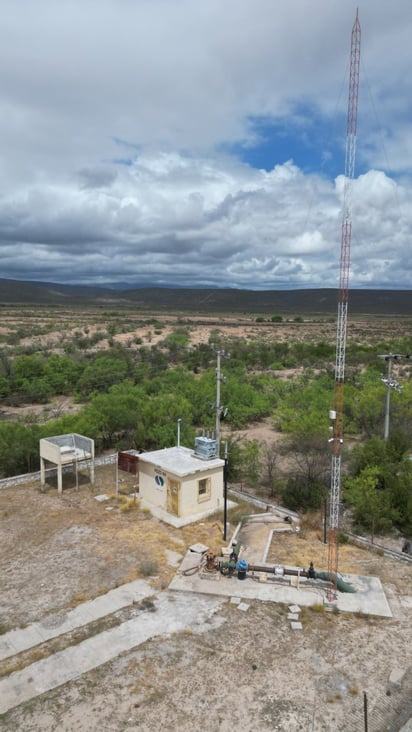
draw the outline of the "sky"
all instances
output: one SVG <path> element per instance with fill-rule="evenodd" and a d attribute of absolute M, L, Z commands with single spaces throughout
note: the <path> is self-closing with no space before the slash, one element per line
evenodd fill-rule
<path fill-rule="evenodd" d="M 412 221 L 412 119 L 411 70 L 412 4 L 410 0 L 357 0 L 154 0 L 1 0 L 0 39 L 0 278 L 65 283 L 121 286 L 216 287 L 267 290 L 338 287 L 344 179 L 350 40 L 357 7 L 362 33 L 355 176 L 350 187 L 352 230 L 350 288 L 410 289 Z"/>

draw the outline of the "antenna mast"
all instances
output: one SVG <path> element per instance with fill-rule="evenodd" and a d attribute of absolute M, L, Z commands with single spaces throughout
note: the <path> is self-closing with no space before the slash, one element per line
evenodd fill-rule
<path fill-rule="evenodd" d="M 343 395 L 347 323 L 351 236 L 352 231 L 351 208 L 351 191 L 355 168 L 357 122 L 361 31 L 357 12 L 351 35 L 350 68 L 345 165 L 345 175 L 343 199 L 343 210 L 341 244 L 340 275 L 338 300 L 335 376 L 334 407 L 330 414 L 332 422 L 333 437 L 329 440 L 332 451 L 330 504 L 329 530 L 328 537 L 329 544 L 328 561 L 329 587 L 327 597 L 328 601 L 336 600 L 336 588 L 338 564 L 339 515 L 341 476 L 341 455 L 343 440 Z"/>

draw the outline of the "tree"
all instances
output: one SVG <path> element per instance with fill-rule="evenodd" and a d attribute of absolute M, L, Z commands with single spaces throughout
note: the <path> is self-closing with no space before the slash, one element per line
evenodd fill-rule
<path fill-rule="evenodd" d="M 11 392 L 10 384 L 8 379 L 4 375 L 0 374 L 0 399 L 3 399 L 8 396 Z"/>
<path fill-rule="evenodd" d="M 388 531 L 399 518 L 399 512 L 392 504 L 389 491 L 381 489 L 381 471 L 379 467 L 373 465 L 363 468 L 357 477 L 345 479 L 345 499 L 353 506 L 355 522 L 361 527 L 370 530 L 372 535 L 372 542 L 376 533 Z"/>
<path fill-rule="evenodd" d="M 48 359 L 45 368 L 45 375 L 52 389 L 54 394 L 69 394 L 75 389 L 78 380 L 82 372 L 82 366 L 67 356 L 60 356 L 56 354 L 52 354 Z"/>
<path fill-rule="evenodd" d="M 229 434 L 223 438 L 224 442 L 227 443 L 228 465 L 228 473 L 227 477 L 229 481 L 237 482 L 240 478 L 241 472 L 241 439 L 235 435 L 235 437 Z"/>
<path fill-rule="evenodd" d="M 351 452 L 350 461 L 350 465 L 351 473 L 356 476 L 365 468 L 371 466 L 378 466 L 381 470 L 381 474 L 386 470 L 397 471 L 400 464 L 408 453 L 410 441 L 408 436 L 403 430 L 394 430 L 387 440 L 375 435 L 361 444 L 355 446 Z"/>
<path fill-rule="evenodd" d="M 259 480 L 261 465 L 261 456 L 259 443 L 255 440 L 250 441 L 246 440 L 243 444 L 240 455 L 240 471 L 241 483 L 246 482 L 252 486 L 256 486 Z"/>
<path fill-rule="evenodd" d="M 278 456 L 278 450 L 275 442 L 269 443 L 265 441 L 262 445 L 262 462 L 264 479 L 268 487 L 269 496 L 273 498 L 275 494 L 275 482 L 276 468 Z"/>
<path fill-rule="evenodd" d="M 322 433 L 327 434 L 329 423 L 329 411 L 332 403 L 333 385 L 329 376 L 322 375 L 313 380 L 306 376 L 292 383 L 288 391 L 284 396 L 277 412 L 281 423 L 281 428 L 283 432 L 291 433 L 301 440 L 307 436 Z"/>
<path fill-rule="evenodd" d="M 194 445 L 195 432 L 191 424 L 191 404 L 183 397 L 170 394 L 163 394 L 145 400 L 140 412 L 133 435 L 133 443 L 136 448 L 145 450 L 158 449 L 176 444 L 177 436 L 177 421 L 181 418 L 181 444 Z"/>
<path fill-rule="evenodd" d="M 189 331 L 185 328 L 178 328 L 167 336 L 163 344 L 168 348 L 170 359 L 174 362 L 181 361 L 185 350 L 189 344 L 190 338 Z"/>
<path fill-rule="evenodd" d="M 229 408 L 228 420 L 233 428 L 243 428 L 252 422 L 269 415 L 273 401 L 272 396 L 261 391 L 255 388 L 245 376 L 243 372 L 239 368 L 238 372 L 230 372 L 221 394 L 221 401 Z"/>
<path fill-rule="evenodd" d="M 412 494 L 410 488 L 412 480 L 412 464 L 408 457 L 409 439 L 407 434 L 402 430 L 393 430 L 387 441 L 375 436 L 353 449 L 350 461 L 351 476 L 347 482 L 349 488 L 346 495 L 346 500 L 354 505 L 355 517 L 359 525 L 372 531 L 372 533 L 389 530 L 393 524 L 403 531 L 409 531 L 412 527 Z M 371 508 L 363 513 L 364 502 L 371 498 Z M 371 496 L 370 486 L 372 481 L 377 493 Z M 362 487 L 366 488 L 363 495 Z"/>
<path fill-rule="evenodd" d="M 16 385 L 26 380 L 34 378 L 39 378 L 43 376 L 45 368 L 45 360 L 37 355 L 20 355 L 15 358 L 12 365 L 12 377 Z"/>
<path fill-rule="evenodd" d="M 141 420 L 141 415 L 147 400 L 144 390 L 128 380 L 120 384 L 112 386 L 106 394 L 95 394 L 79 416 L 79 425 L 82 432 L 102 441 L 105 447 L 113 446 L 115 440 L 121 438 L 131 443 L 134 431 Z"/>
<path fill-rule="evenodd" d="M 372 382 L 369 374 L 368 379 L 364 376 L 356 386 L 345 386 L 345 409 L 351 422 L 353 423 L 355 432 L 363 433 L 368 438 L 378 434 L 383 434 L 384 414 L 385 405 L 382 396 L 382 389 L 378 379 L 374 378 Z"/>
<path fill-rule="evenodd" d="M 411 488 L 412 482 L 412 461 L 406 457 L 400 464 L 396 472 L 388 476 L 387 481 L 388 488 L 392 505 L 397 510 L 396 526 L 404 533 L 408 536 L 412 536 L 412 492 Z"/>
<path fill-rule="evenodd" d="M 384 440 L 376 435 L 365 441 L 365 442 L 354 446 L 350 454 L 350 460 L 349 462 L 351 474 L 356 477 L 366 468 L 372 465 L 372 466 L 383 465 L 386 461 L 386 446 Z"/>
<path fill-rule="evenodd" d="M 18 423 L 12 422 L 0 422 L 0 473 L 1 477 L 6 477 L 31 472 L 39 468 L 39 437 L 40 433 L 37 425 L 24 426 Z"/>
<path fill-rule="evenodd" d="M 282 451 L 287 452 L 290 460 L 289 478 L 285 487 L 282 492 L 282 501 L 290 508 L 294 510 L 306 510 L 319 508 L 329 489 L 330 461 L 329 453 L 326 448 L 324 434 L 309 434 L 294 437 L 282 446 Z"/>
<path fill-rule="evenodd" d="M 85 394 L 89 394 L 94 391 L 99 392 L 103 392 L 108 390 L 110 386 L 119 383 L 125 379 L 128 371 L 128 364 L 122 359 L 103 355 L 96 359 L 86 367 L 78 383 L 79 389 Z"/>
<path fill-rule="evenodd" d="M 12 372 L 11 379 L 12 389 L 25 396 L 30 400 L 35 401 L 44 401 L 52 391 L 45 377 L 45 359 L 36 355 L 22 355 L 15 358 L 12 367 Z"/>
<path fill-rule="evenodd" d="M 45 377 L 43 378 L 35 378 L 23 381 L 20 388 L 26 399 L 31 402 L 38 403 L 44 403 L 48 401 L 53 392 L 52 388 Z"/>

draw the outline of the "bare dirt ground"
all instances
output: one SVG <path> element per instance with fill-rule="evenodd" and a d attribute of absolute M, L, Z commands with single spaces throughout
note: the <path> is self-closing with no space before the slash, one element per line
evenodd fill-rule
<path fill-rule="evenodd" d="M 27 732 L 49 732 L 144 730 L 228 732 L 238 728 L 241 732 L 279 731 L 349 732 L 363 730 L 363 692 L 367 693 L 370 732 L 400 729 L 399 713 L 406 710 L 411 697 L 412 607 L 411 566 L 349 545 L 341 547 L 340 569 L 380 577 L 393 613 L 392 620 L 324 611 L 323 605 L 301 609 L 302 631 L 291 630 L 285 605 L 252 601 L 245 613 L 229 602 L 222 602 L 218 623 L 211 621 L 209 630 L 198 632 L 198 627 L 169 637 L 158 636 L 75 680 L 14 709 L 0 719 L 0 729 Z M 94 490 L 84 476 L 77 492 L 66 477 L 62 498 L 51 485 L 43 494 L 35 484 L 0 491 L 2 603 L 0 610 L 1 632 L 66 611 L 86 600 L 130 580 L 152 574 L 153 598 L 165 591 L 175 571 L 169 559 L 183 554 L 192 543 L 202 542 L 218 553 L 222 544 L 222 524 L 219 516 L 178 530 L 161 523 L 124 496 L 100 503 L 93 498 L 98 493 L 114 494 L 114 467 L 97 468 Z M 320 564 L 325 552 L 316 523 L 303 525 L 300 534 L 283 535 L 272 550 L 277 561 L 300 564 L 312 556 Z M 0 664 L 0 673 L 9 673 L 42 657 L 42 647 Z M 133 490 L 134 477 L 123 473 L 120 488 L 126 494 Z M 74 637 L 64 637 L 58 648 L 79 641 Z M 123 613 L 104 622 L 119 623 L 126 617 Z M 87 631 L 99 633 L 105 625 Z M 240 514 L 232 518 L 233 530 Z M 57 650 L 52 645 L 43 655 Z M 397 683 L 392 672 L 403 678 Z"/>

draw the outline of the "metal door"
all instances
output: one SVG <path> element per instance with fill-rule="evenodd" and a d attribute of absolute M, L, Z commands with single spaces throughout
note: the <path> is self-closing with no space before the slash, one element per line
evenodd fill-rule
<path fill-rule="evenodd" d="M 179 504 L 180 486 L 180 482 L 172 479 L 168 479 L 167 484 L 167 512 L 179 517 Z"/>

